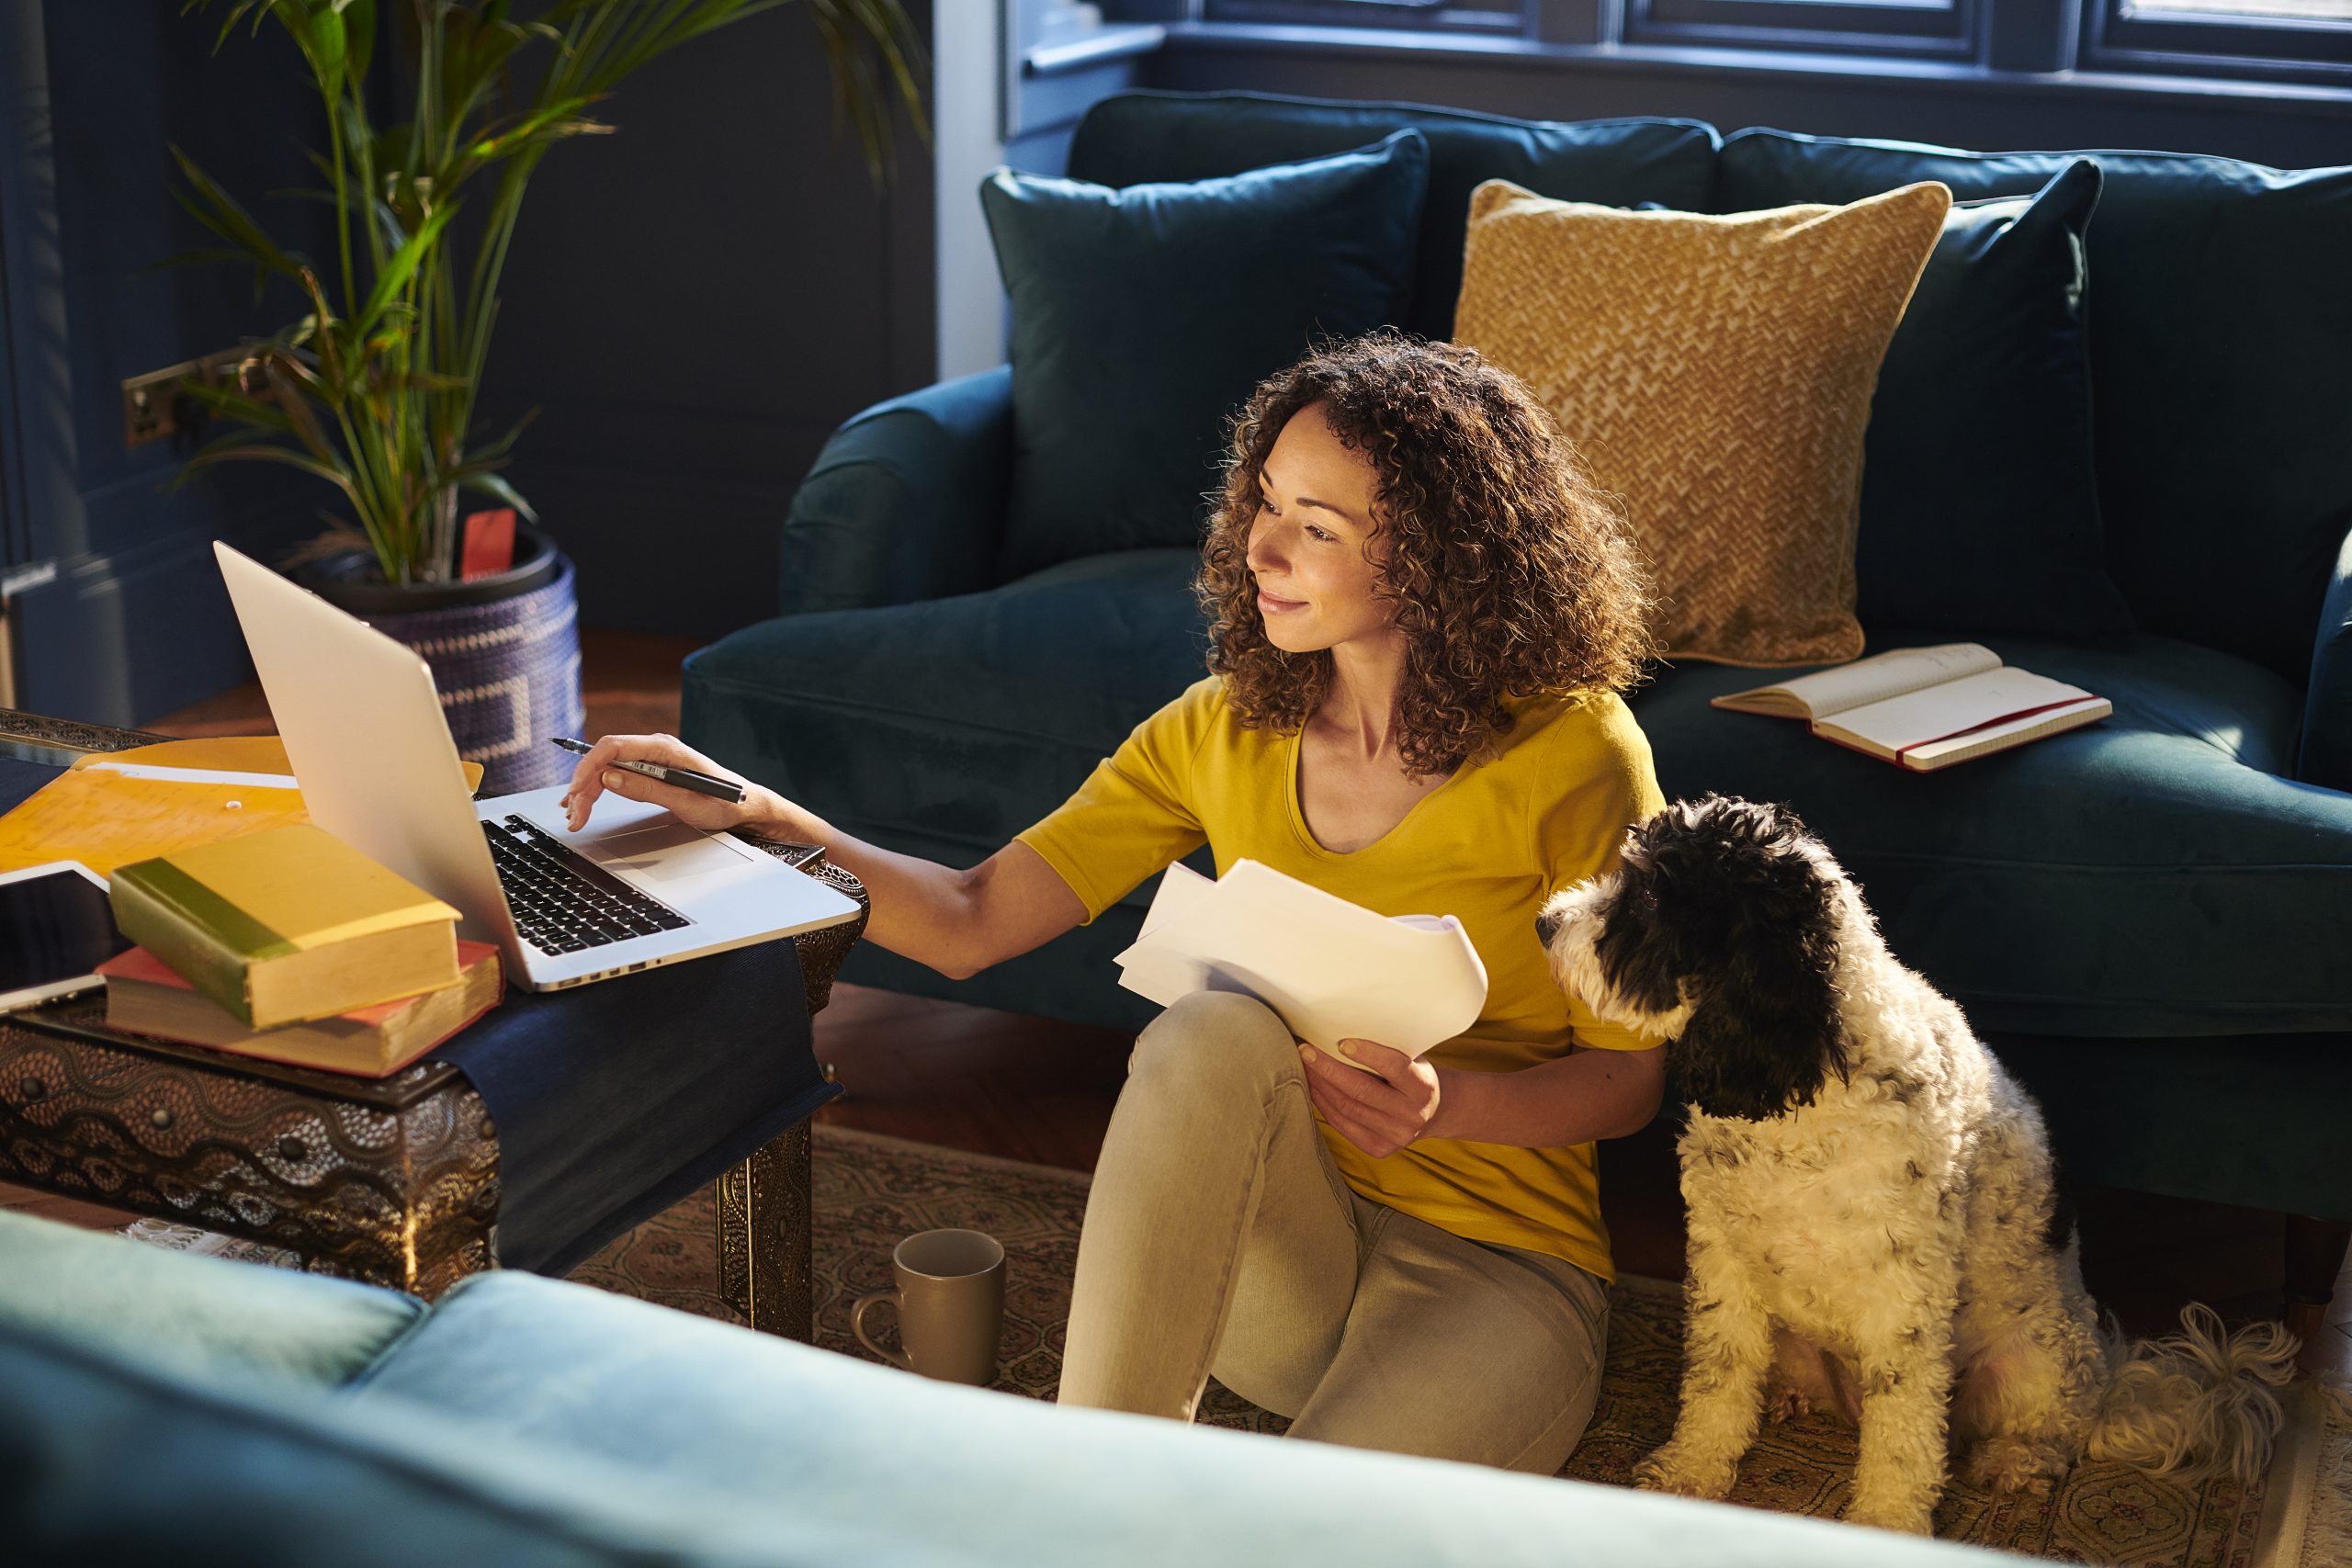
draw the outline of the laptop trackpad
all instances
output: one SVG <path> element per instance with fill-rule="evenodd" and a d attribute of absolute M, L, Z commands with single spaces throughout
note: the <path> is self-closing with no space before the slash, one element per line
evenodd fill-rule
<path fill-rule="evenodd" d="M 661 883 L 741 867 L 742 858 L 706 832 L 673 819 L 599 840 L 585 848 L 590 857 L 615 871 L 631 874 Z"/>

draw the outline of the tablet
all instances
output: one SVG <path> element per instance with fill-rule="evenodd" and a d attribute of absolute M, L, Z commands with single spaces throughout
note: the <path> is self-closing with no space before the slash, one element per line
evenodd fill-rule
<path fill-rule="evenodd" d="M 111 913 L 107 882 L 77 862 L 61 861 L 0 874 L 0 1011 L 103 985 L 96 965 L 131 945 L 117 930 Z"/>

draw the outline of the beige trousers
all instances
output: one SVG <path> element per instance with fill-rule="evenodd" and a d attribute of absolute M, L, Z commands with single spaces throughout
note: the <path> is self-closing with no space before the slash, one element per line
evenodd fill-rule
<path fill-rule="evenodd" d="M 1196 992 L 1173 1004 L 1137 1038 L 1098 1165 L 1082 1230 L 1058 1400 L 1062 1403 L 1191 1419 L 1210 1373 L 1238 1394 L 1293 1420 L 1290 1436 L 1551 1474 L 1578 1441 L 1595 1404 L 1606 1339 L 1607 1296 L 1600 1281 L 1564 1258 L 1468 1240 L 1354 1194 L 1335 1168 L 1314 1120 L 1295 1043 L 1281 1019 L 1252 998 Z"/>

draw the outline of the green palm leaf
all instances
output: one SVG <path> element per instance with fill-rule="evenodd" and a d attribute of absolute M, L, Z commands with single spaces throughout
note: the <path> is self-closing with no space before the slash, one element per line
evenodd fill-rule
<path fill-rule="evenodd" d="M 422 227 L 410 235 L 384 265 L 366 303 L 356 314 L 351 327 L 355 333 L 364 336 L 393 304 L 394 297 L 409 285 L 424 255 L 458 209 L 458 203 L 452 201 L 436 207 L 425 219 Z"/>
<path fill-rule="evenodd" d="M 536 524 L 539 521 L 537 514 L 524 497 L 504 479 L 493 473 L 472 471 L 474 465 L 468 465 L 456 471 L 460 477 L 457 480 L 461 488 L 490 495 L 514 508 L 525 519 Z"/>

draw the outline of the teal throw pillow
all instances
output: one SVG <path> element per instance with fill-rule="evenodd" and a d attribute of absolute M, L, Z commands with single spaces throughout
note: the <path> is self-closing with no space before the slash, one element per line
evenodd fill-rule
<path fill-rule="evenodd" d="M 2080 159 L 2060 169 L 2037 194 L 1954 205 L 1881 367 L 1867 433 L 1857 556 L 1858 615 L 1866 628 L 1928 628 L 1972 634 L 2018 633 L 2094 643 L 2117 641 L 2132 632 L 2132 615 L 2107 570 L 2098 502 L 2086 321 L 2086 233 L 2102 186 L 2098 164 Z"/>
<path fill-rule="evenodd" d="M 1616 206 L 1643 202 L 1688 210 L 1702 210 L 1713 187 L 1718 139 L 1713 128 L 1696 120 L 1647 118 L 1574 121 L 1533 121 L 1427 105 L 1318 99 L 1254 92 L 1204 93 L 1140 89 L 1104 97 L 1089 109 L 1071 136 L 1066 172 L 1073 177 L 1122 186 L 1148 181 L 1190 181 L 1327 155 L 1368 144 L 1397 129 L 1417 129 L 1429 141 L 1429 186 L 1420 228 L 1412 301 L 1397 324 L 1432 341 L 1450 338 L 1462 280 L 1470 195 L 1484 181 L 1500 177 L 1546 197 Z"/>
<path fill-rule="evenodd" d="M 1011 304 L 1014 450 L 1007 533 L 999 561 L 999 580 L 1015 579 L 1065 559 L 1147 546 L 1196 546 L 1226 447 L 1229 418 L 1262 378 L 1292 364 L 1319 340 L 1343 338 L 1399 320 L 1409 299 L 1429 164 L 1426 140 L 1407 129 L 1359 151 L 1219 178 L 1115 188 L 999 169 L 982 182 L 981 197 Z"/>

